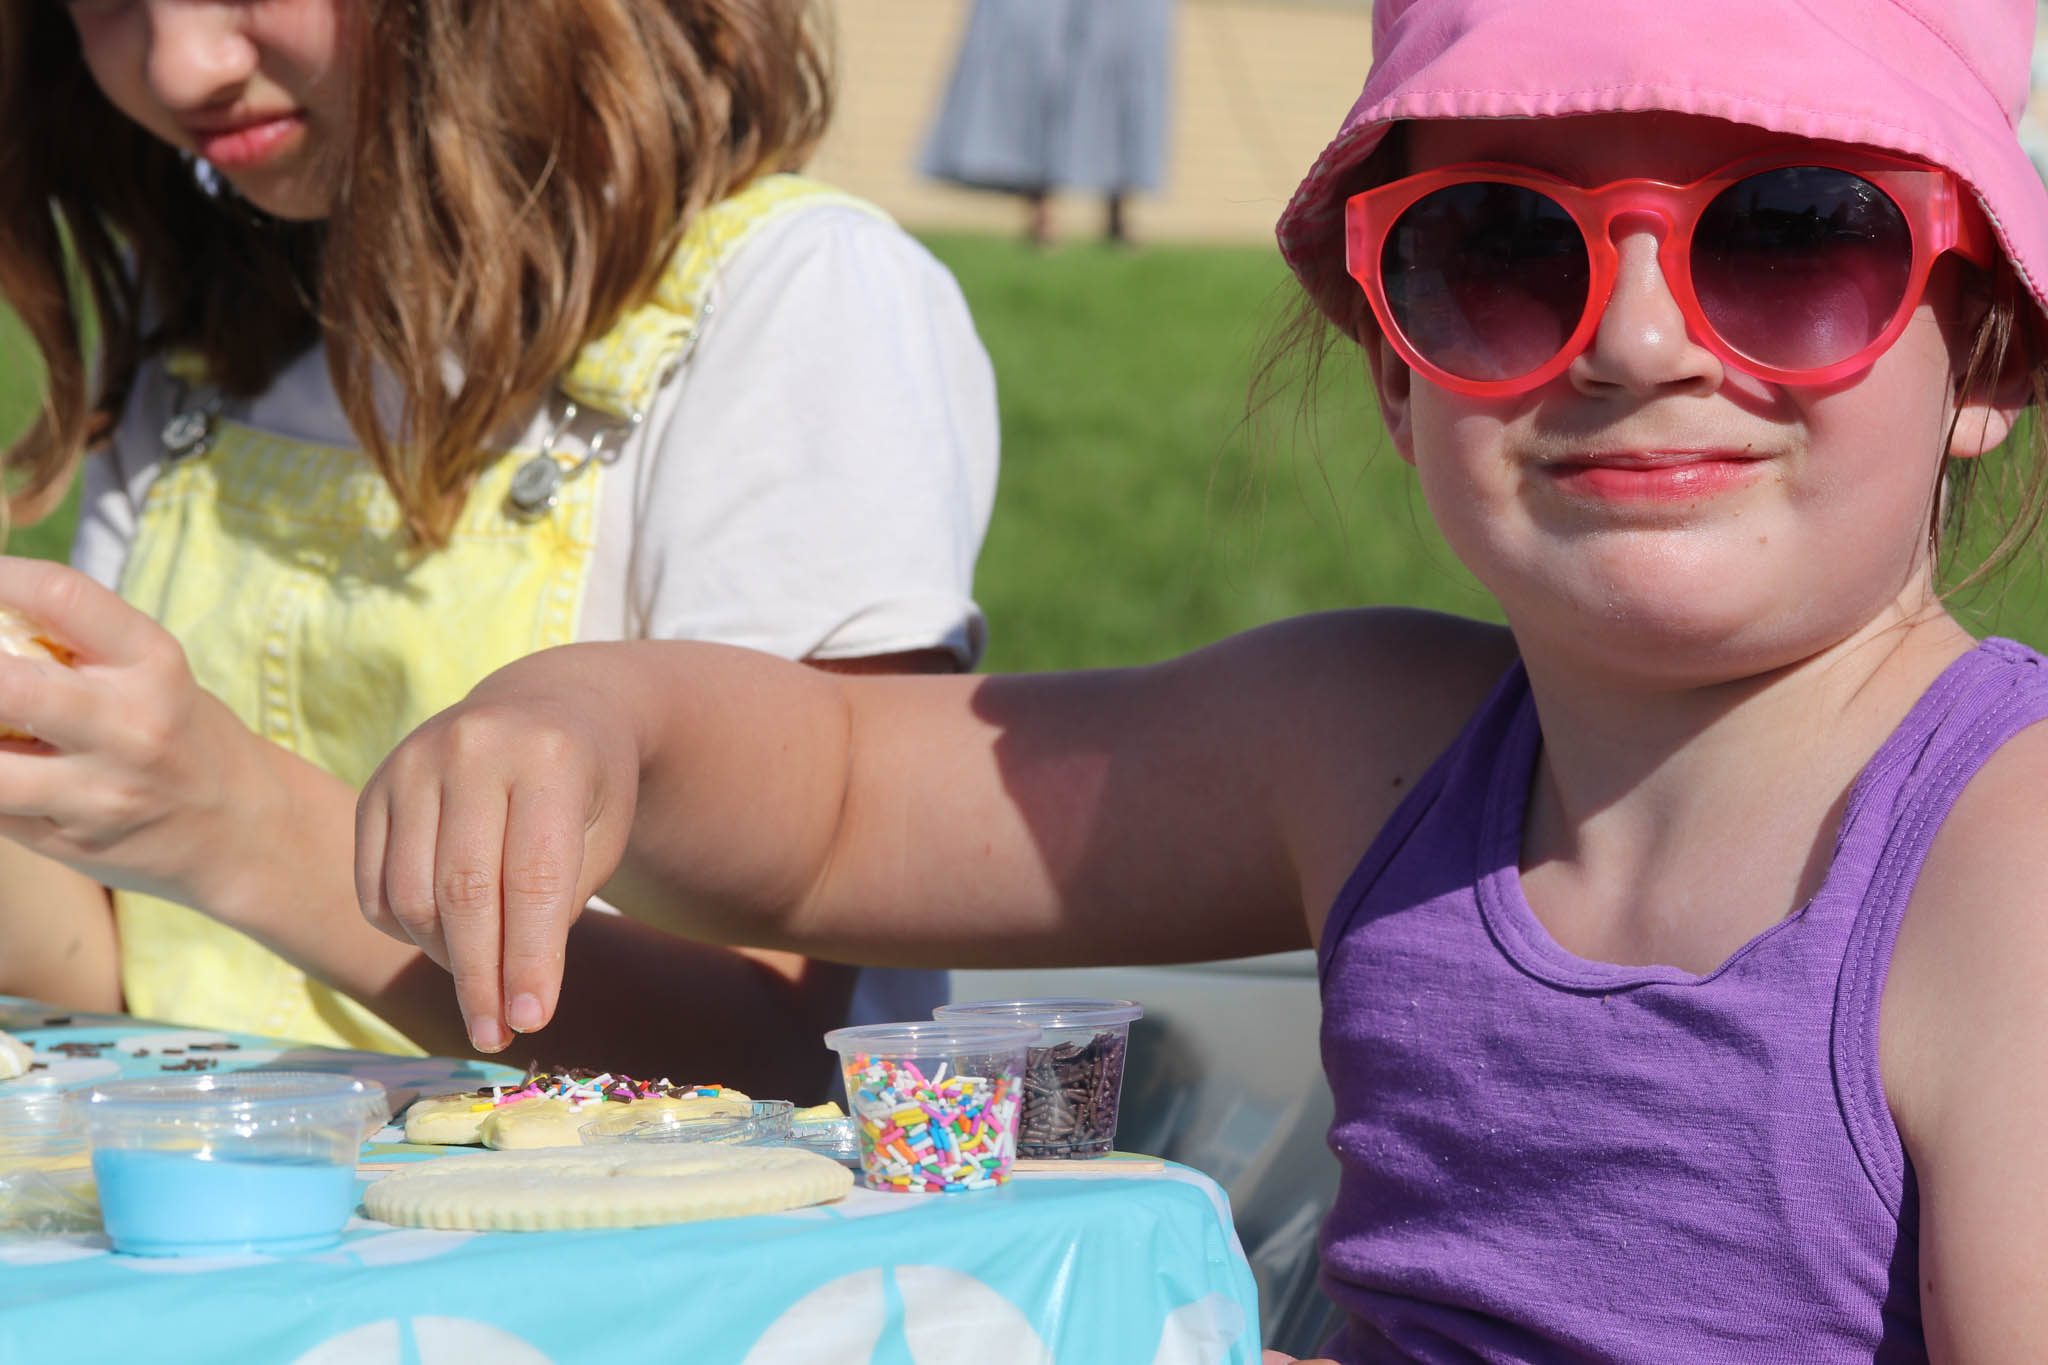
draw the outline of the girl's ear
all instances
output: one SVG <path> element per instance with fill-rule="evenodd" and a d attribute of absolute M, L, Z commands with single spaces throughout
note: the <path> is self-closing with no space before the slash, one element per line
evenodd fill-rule
<path fill-rule="evenodd" d="M 1410 406 L 1412 387 L 1412 370 L 1387 342 L 1379 329 L 1369 323 L 1358 332 L 1373 375 L 1381 417 L 1397 452 L 1406 463 L 1415 464 Z"/>
<path fill-rule="evenodd" d="M 1946 453 L 1953 458 L 1975 458 L 1999 446 L 2010 434 L 2032 397 L 2030 348 L 2025 339 L 2015 335 L 2000 372 L 1975 385 L 1960 398 Z"/>

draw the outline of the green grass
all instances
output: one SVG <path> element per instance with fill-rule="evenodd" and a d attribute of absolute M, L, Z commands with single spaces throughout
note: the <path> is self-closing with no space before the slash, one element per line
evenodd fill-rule
<path fill-rule="evenodd" d="M 1152 661 L 1294 612 L 1367 603 L 1402 603 L 1499 618 L 1490 599 L 1455 562 L 1429 522 L 1407 468 L 1389 449 L 1373 415 L 1363 369 L 1351 354 L 1333 359 L 1319 396 L 1316 438 L 1294 429 L 1291 398 L 1267 410 L 1282 440 L 1266 442 L 1257 467 L 1243 423 L 1247 383 L 1266 329 L 1287 298 L 1285 270 L 1268 248 L 1154 246 L 1131 253 L 1082 244 L 1041 255 L 1008 238 L 937 234 L 925 240 L 961 281 L 998 374 L 1004 455 L 996 507 L 976 586 L 992 625 L 988 669 L 1011 671 Z M 1954 603 L 1971 629 L 2048 645 L 2048 580 L 2038 556 Z M 34 376 L 11 329 L 0 316 L 0 437 L 11 438 L 31 411 Z M 12 552 L 62 557 L 69 540 L 71 506 L 38 525 L 14 530 Z"/>
<path fill-rule="evenodd" d="M 32 359 L 32 350 L 12 313 L 0 306 L 0 449 L 11 445 L 26 428 L 33 414 L 40 387 L 40 366 Z M 4 542 L 7 553 L 33 557 L 61 559 L 67 556 L 77 508 L 77 491 L 75 486 L 60 509 L 37 524 L 10 528 Z"/>
<path fill-rule="evenodd" d="M 1042 256 L 1007 238 L 932 235 L 926 242 L 960 279 L 997 372 L 1004 456 L 996 506 L 976 589 L 992 623 L 988 668 L 1003 671 L 1153 661 L 1285 614 L 1369 602 L 1405 602 L 1497 616 L 1490 599 L 1455 562 L 1428 522 L 1406 466 L 1391 452 L 1374 418 L 1363 368 L 1348 362 L 1329 367 L 1313 440 L 1294 430 L 1292 396 L 1266 410 L 1281 431 L 1296 437 L 1257 464 L 1243 424 L 1248 383 L 1266 328 L 1285 299 L 1283 266 L 1266 249 L 1161 246 L 1133 253 L 1081 245 Z"/>

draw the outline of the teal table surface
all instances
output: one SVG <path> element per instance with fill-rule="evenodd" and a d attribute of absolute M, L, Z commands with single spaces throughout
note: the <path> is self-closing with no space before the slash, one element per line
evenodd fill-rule
<path fill-rule="evenodd" d="M 338 1246 L 304 1255 L 158 1259 L 115 1254 L 99 1232 L 0 1236 L 0 1365 L 63 1365 L 67 1362 L 265 1365 L 567 1365 L 571 1362 L 728 1362 L 755 1365 L 1251 1365 L 1258 1360 L 1256 1289 L 1220 1189 L 1203 1174 L 1173 1164 L 1114 1157 L 1022 1172 L 998 1189 L 950 1195 L 906 1195 L 857 1189 L 833 1204 L 778 1214 L 617 1231 L 470 1233 L 401 1228 L 356 1215 Z M 331 1050 L 105 1015 L 64 1014 L 34 1003 L 0 995 L 0 1026 L 33 1047 L 38 1068 L 10 1088 L 199 1070 L 278 1069 L 340 1071 L 380 1080 L 397 1099 L 517 1078 L 518 1072 L 488 1063 Z M 365 1144 L 363 1183 L 391 1162 L 418 1159 L 389 1128 Z"/>

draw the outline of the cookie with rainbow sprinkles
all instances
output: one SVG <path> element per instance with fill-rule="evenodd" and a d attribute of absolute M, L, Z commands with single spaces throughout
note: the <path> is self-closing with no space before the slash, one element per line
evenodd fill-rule
<path fill-rule="evenodd" d="M 668 1080 L 644 1081 L 613 1073 L 573 1072 L 532 1074 L 519 1086 L 489 1086 L 470 1091 L 418 1099 L 407 1109 L 404 1122 L 405 1140 L 414 1144 L 480 1146 L 501 1149 L 529 1149 L 580 1145 L 582 1127 L 604 1113 L 626 1110 L 653 1118 L 665 1113 L 691 1117 L 750 1114 L 751 1097 L 722 1085 L 678 1086 Z"/>

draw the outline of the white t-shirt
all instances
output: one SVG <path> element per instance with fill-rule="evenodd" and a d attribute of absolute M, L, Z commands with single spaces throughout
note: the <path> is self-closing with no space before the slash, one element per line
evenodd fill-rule
<path fill-rule="evenodd" d="M 897 226 L 858 210 L 827 203 L 794 211 L 744 243 L 711 286 L 694 351 L 659 393 L 643 425 L 601 451 L 607 468 L 578 635 L 583 639 L 658 638 L 717 640 L 795 658 L 854 658 L 943 646 L 968 668 L 982 652 L 986 625 L 971 595 L 973 570 L 992 507 L 999 454 L 994 375 L 957 285 L 945 268 Z M 148 486 L 162 457 L 160 433 L 169 415 L 170 388 L 155 365 L 143 373 L 111 447 L 87 460 L 72 564 L 107 586 L 117 585 Z M 298 358 L 262 396 L 226 408 L 233 419 L 284 438 L 357 446 L 328 378 L 319 347 Z M 945 997 L 944 973 L 866 970 L 856 986 L 853 1022 L 925 1018 Z M 556 407 L 503 434 L 507 445 L 537 446 L 560 412 Z"/>

